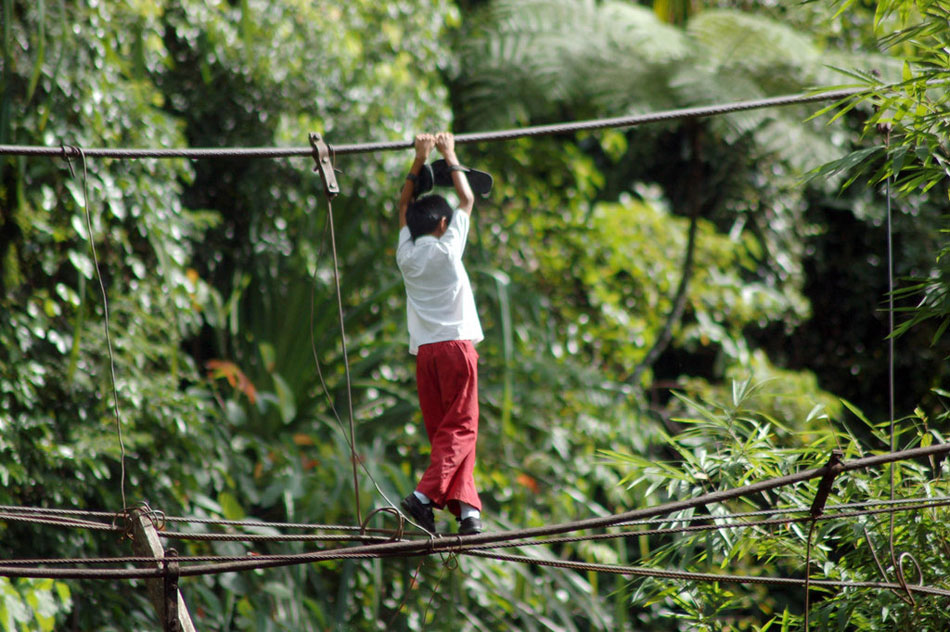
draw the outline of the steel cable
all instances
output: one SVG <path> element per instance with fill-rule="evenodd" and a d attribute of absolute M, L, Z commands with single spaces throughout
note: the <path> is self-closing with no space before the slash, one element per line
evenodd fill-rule
<path fill-rule="evenodd" d="M 659 535 L 671 535 L 723 530 L 783 526 L 813 520 L 809 515 L 796 518 L 776 518 L 765 520 L 651 529 L 630 530 L 610 533 L 554 537 L 525 541 L 521 539 L 477 545 L 465 545 L 466 550 L 525 547 Z M 243 541 L 266 542 L 301 541 L 392 541 L 393 537 L 371 536 L 338 536 L 322 534 L 305 535 L 227 534 L 194 533 L 159 531 L 158 536 L 164 538 L 201 541 Z M 3 564 L 15 564 L 19 566 L 30 564 L 97 564 L 153 561 L 153 558 L 77 558 L 21 560 L 3 560 Z M 925 503 L 904 507 L 895 506 L 857 511 L 820 515 L 817 520 L 826 521 L 943 506 L 948 502 Z M 208 556 L 180 556 L 179 561 L 183 563 L 205 561 L 237 561 L 246 557 Z M 94 523 L 98 529 L 121 531 L 118 527 Z M 87 525 L 49 521 L 58 526 L 71 526 L 82 528 Z M 375 531 L 392 535 L 393 531 L 380 529 Z M 33 522 L 38 520 L 32 518 L 20 518 L 26 521 Z M 435 550 L 443 550 L 444 546 L 436 546 Z M 703 516 L 708 519 L 719 517 Z"/>
<path fill-rule="evenodd" d="M 170 523 L 203 524 L 219 526 L 250 527 L 260 527 L 280 529 L 304 529 L 317 530 L 360 531 L 360 526 L 313 523 L 274 522 L 261 520 L 232 520 L 206 517 L 164 516 L 164 520 Z M 780 514 L 799 513 L 808 513 L 809 507 L 779 507 L 743 512 L 736 512 L 721 514 L 699 514 L 669 518 L 655 518 L 622 522 L 612 526 L 626 526 L 652 524 L 671 522 L 685 522 L 705 520 L 722 520 Z M 4 512 L 12 520 L 21 519 L 15 513 L 36 514 L 54 516 L 80 516 L 118 519 L 126 516 L 122 513 L 87 510 L 0 505 L 0 512 Z M 933 497 L 914 497 L 889 500 L 874 500 L 828 505 L 825 511 L 906 504 L 916 505 L 912 508 L 926 508 L 950 504 L 950 496 L 937 496 Z M 367 532 L 390 532 L 391 530 L 369 528 Z"/>
<path fill-rule="evenodd" d="M 498 554 L 481 551 L 462 551 L 463 554 L 491 559 L 575 570 L 589 571 L 665 579 L 695 581 L 774 585 L 799 587 L 805 585 L 807 580 L 801 578 L 704 573 L 685 571 L 675 571 L 645 567 L 558 560 L 551 560 L 504 554 Z M 852 581 L 824 579 L 812 579 L 808 582 L 814 586 L 833 588 L 867 588 L 893 590 L 903 590 L 900 584 L 886 582 Z M 950 597 L 950 590 L 925 585 L 908 585 L 907 589 L 913 592 L 937 596 Z"/>
<path fill-rule="evenodd" d="M 830 91 L 788 95 L 723 104 L 676 109 L 650 113 L 485 132 L 457 134 L 455 138 L 457 144 L 505 141 L 526 137 L 569 133 L 610 128 L 629 127 L 656 122 L 682 119 L 701 118 L 757 109 L 845 99 L 859 94 L 861 89 L 840 89 Z M 181 148 L 177 149 L 157 148 L 87 148 L 83 150 L 86 156 L 118 159 L 165 158 L 215 159 L 226 158 L 269 158 L 310 157 L 313 151 L 310 146 L 286 147 Z M 413 140 L 333 145 L 331 150 L 338 155 L 410 149 L 413 145 Z M 79 154 L 71 147 L 0 145 L 0 155 L 75 157 Z"/>
<path fill-rule="evenodd" d="M 842 462 L 833 468 L 827 466 L 767 480 L 737 488 L 709 493 L 690 499 L 669 502 L 653 507 L 638 509 L 610 516 L 591 518 L 555 525 L 522 529 L 499 533 L 485 533 L 463 537 L 465 545 L 489 544 L 533 537 L 554 535 L 587 529 L 611 526 L 635 519 L 646 518 L 753 494 L 825 475 L 831 469 L 839 472 L 855 470 L 900 460 L 923 457 L 950 452 L 950 444 L 940 444 L 923 448 L 918 448 Z M 265 568 L 336 559 L 364 559 L 382 557 L 422 555 L 442 551 L 453 551 L 462 545 L 463 538 L 456 536 L 418 541 L 399 541 L 367 545 L 340 550 L 302 553 L 257 560 L 240 560 L 226 563 L 182 568 L 182 576 L 190 576 Z M 23 569 L 12 569 L 0 566 L 0 575 L 26 576 Z M 131 577 L 126 569 L 118 569 L 112 578 Z M 42 577 L 53 576 L 45 574 L 64 569 L 41 569 Z"/>

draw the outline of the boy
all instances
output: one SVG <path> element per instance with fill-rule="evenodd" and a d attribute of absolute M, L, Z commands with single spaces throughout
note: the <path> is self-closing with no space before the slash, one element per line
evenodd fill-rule
<path fill-rule="evenodd" d="M 429 533 L 435 533 L 433 508 L 445 508 L 457 517 L 460 535 L 472 535 L 483 531 L 480 516 L 481 504 L 473 478 L 478 425 L 477 354 L 473 346 L 483 338 L 469 279 L 461 260 L 475 199 L 466 175 L 455 154 L 453 135 L 444 132 L 435 135 L 421 134 L 415 138 L 415 158 L 402 190 L 398 206 L 400 229 L 396 258 L 406 286 L 410 353 L 417 356 L 416 378 L 421 411 L 431 447 L 430 463 L 415 490 L 401 501 L 402 508 Z M 412 201 L 417 177 L 434 146 L 440 151 L 449 166 L 460 206 L 455 211 L 441 195 L 427 195 Z"/>

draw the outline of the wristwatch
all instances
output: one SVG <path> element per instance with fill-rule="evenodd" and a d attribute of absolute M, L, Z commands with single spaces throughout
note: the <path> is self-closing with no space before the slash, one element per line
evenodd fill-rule
<path fill-rule="evenodd" d="M 416 184 L 418 183 L 418 177 L 417 175 L 410 172 L 410 173 L 407 174 L 406 179 Z"/>

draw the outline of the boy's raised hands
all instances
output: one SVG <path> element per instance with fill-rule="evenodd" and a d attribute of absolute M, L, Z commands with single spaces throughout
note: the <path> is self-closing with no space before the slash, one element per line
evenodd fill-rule
<path fill-rule="evenodd" d="M 428 157 L 432 150 L 437 144 L 437 135 L 427 134 L 420 134 L 415 137 L 415 144 L 416 158 L 420 159 L 424 162 Z"/>
<path fill-rule="evenodd" d="M 455 143 L 454 134 L 447 132 L 440 132 L 435 135 L 435 146 L 450 164 L 455 162 Z"/>
<path fill-rule="evenodd" d="M 406 225 L 406 211 L 414 195 L 417 178 L 434 148 L 440 152 L 452 171 L 452 181 L 458 197 L 459 207 L 463 212 L 471 214 L 474 204 L 474 196 L 467 178 L 461 167 L 455 152 L 455 139 L 453 134 L 449 132 L 440 132 L 436 134 L 424 133 L 416 135 L 414 140 L 415 158 L 401 192 L 398 204 L 399 222 L 400 228 Z"/>
<path fill-rule="evenodd" d="M 459 201 L 459 207 L 463 212 L 471 214 L 474 204 L 474 197 L 470 185 L 455 153 L 455 142 L 454 135 L 448 132 L 440 132 L 435 135 L 435 146 L 444 157 L 452 172 L 452 179 Z"/>

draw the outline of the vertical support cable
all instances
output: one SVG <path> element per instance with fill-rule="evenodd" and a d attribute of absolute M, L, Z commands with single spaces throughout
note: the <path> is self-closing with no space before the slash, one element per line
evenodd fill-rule
<path fill-rule="evenodd" d="M 83 149 L 79 146 L 70 148 L 79 156 L 82 168 L 82 184 L 84 217 L 97 279 L 100 287 L 104 314 L 104 330 L 108 353 L 114 416 L 120 452 L 120 493 L 123 513 L 127 511 L 128 507 L 125 488 L 126 470 L 125 465 L 126 453 L 123 436 L 118 394 L 116 380 L 115 359 L 110 330 L 110 309 L 96 248 L 88 201 L 88 172 L 86 155 Z M 64 145 L 63 152 L 72 175 L 73 170 Z"/>
<path fill-rule="evenodd" d="M 362 523 L 359 493 L 359 485 L 357 468 L 358 456 L 356 451 L 354 415 L 351 378 L 345 332 L 339 269 L 332 209 L 332 205 L 329 196 L 327 200 L 328 208 L 328 217 L 331 248 L 334 270 L 334 278 L 336 290 L 338 311 L 347 394 L 352 472 L 353 476 L 356 514 L 358 523 Z"/>
<path fill-rule="evenodd" d="M 805 593 L 804 614 L 804 632 L 810 632 L 810 596 L 811 580 L 810 573 L 811 555 L 814 530 L 818 519 L 814 515 L 811 519 L 807 538 L 806 549 L 805 572 L 805 578 L 804 589 Z"/>
<path fill-rule="evenodd" d="M 310 133 L 309 138 L 312 150 L 312 156 L 316 164 L 313 170 L 319 173 L 323 186 L 328 208 L 328 218 L 337 302 L 346 385 L 349 420 L 349 439 L 357 521 L 361 525 L 363 521 L 360 506 L 358 470 L 358 456 L 356 451 L 355 430 L 351 375 L 347 350 L 338 259 L 332 208 L 332 200 L 340 191 L 335 175 L 333 162 L 331 158 L 331 150 L 320 134 Z"/>
<path fill-rule="evenodd" d="M 891 189 L 892 176 L 888 175 L 886 182 L 886 206 L 888 297 L 888 380 L 890 451 L 894 453 L 896 444 L 895 427 L 895 352 L 894 329 L 894 286 L 893 263 L 893 239 Z M 895 515 L 891 513 L 889 519 L 889 546 L 891 559 L 895 572 L 899 572 L 894 545 Z M 897 464 L 891 463 L 889 469 L 890 501 L 895 500 L 895 478 L 894 471 Z M 885 150 L 889 145 L 889 130 L 885 135 Z"/>

